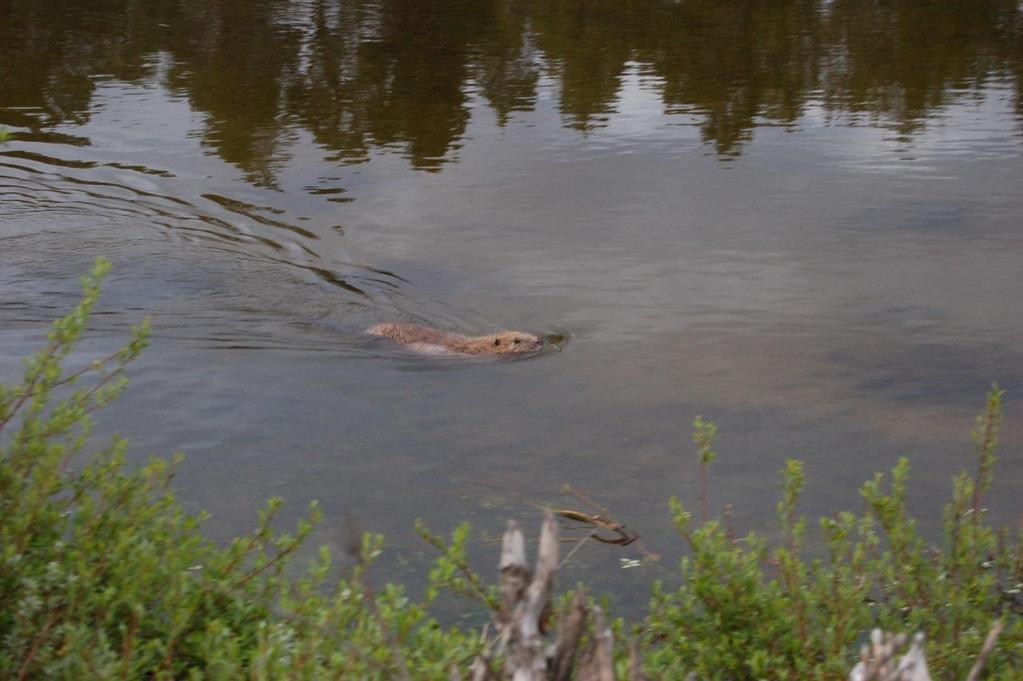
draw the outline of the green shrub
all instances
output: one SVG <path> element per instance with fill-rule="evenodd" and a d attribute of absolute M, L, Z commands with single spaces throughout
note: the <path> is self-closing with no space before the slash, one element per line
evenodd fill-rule
<path fill-rule="evenodd" d="M 733 542 L 716 520 L 695 527 L 690 513 L 676 498 L 671 501 L 674 519 L 692 552 L 682 563 L 682 586 L 672 593 L 655 586 L 646 632 L 649 667 L 670 678 L 688 669 L 707 679 L 847 679 L 852 653 L 870 628 L 926 633 L 928 663 L 935 679 L 965 679 L 994 621 L 1004 617 L 1006 624 L 995 653 L 985 665 L 990 679 L 1020 679 L 1023 666 L 1023 602 L 1019 599 L 1023 580 L 1023 536 L 993 529 L 985 520 L 983 496 L 991 484 L 998 430 L 1002 420 L 1002 390 L 993 388 L 973 433 L 977 466 L 976 475 L 960 474 L 954 481 L 952 499 L 945 509 L 943 544 L 933 546 L 924 540 L 906 511 L 905 494 L 909 462 L 902 458 L 893 470 L 888 486 L 880 473 L 860 489 L 867 509 L 861 516 L 846 512 L 819 521 L 826 557 L 810 560 L 804 556 L 806 521 L 794 511 L 805 480 L 801 462 L 789 460 L 782 472 L 783 497 L 777 508 L 782 537 L 776 546 L 754 533 Z"/>

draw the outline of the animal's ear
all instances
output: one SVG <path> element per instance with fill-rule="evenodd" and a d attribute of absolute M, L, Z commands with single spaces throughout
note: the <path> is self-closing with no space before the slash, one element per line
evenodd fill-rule
<path fill-rule="evenodd" d="M 500 346 L 500 339 L 495 339 L 494 342 L 494 346 L 496 347 Z"/>

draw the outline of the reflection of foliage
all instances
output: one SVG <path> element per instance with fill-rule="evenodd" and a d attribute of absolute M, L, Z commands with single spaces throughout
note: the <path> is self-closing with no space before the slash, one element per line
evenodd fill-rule
<path fill-rule="evenodd" d="M 178 35 L 171 48 L 175 55 L 175 64 L 168 77 L 173 87 L 187 94 L 194 108 L 209 113 L 202 141 L 228 162 L 234 163 L 246 173 L 250 181 L 266 186 L 273 184 L 272 164 L 282 161 L 277 142 L 281 135 L 279 98 L 283 84 L 292 79 L 297 69 L 298 50 L 302 37 L 298 31 L 277 23 L 270 3 L 253 3 L 247 0 L 218 0 L 201 3 L 183 3 L 176 24 Z"/>
<path fill-rule="evenodd" d="M 441 163 L 454 141 L 463 134 L 469 115 L 465 103 L 465 84 L 469 78 L 468 41 L 479 32 L 469 2 L 420 3 L 384 3 L 378 8 L 343 5 L 339 8 L 322 0 L 315 3 L 308 67 L 292 82 L 287 94 L 291 111 L 323 146 L 337 153 L 339 158 L 361 160 L 368 146 L 404 146 L 416 167 L 431 170 Z"/>
<path fill-rule="evenodd" d="M 127 81 L 137 80 L 150 73 L 148 56 L 157 48 L 158 25 L 166 20 L 161 9 L 165 3 L 155 1 L 146 12 L 129 11 L 125 6 L 101 16 L 89 11 L 88 4 L 67 1 L 40 3 L 29 0 L 10 0 L 0 6 L 0 105 L 42 109 L 42 124 L 54 124 L 62 122 L 85 123 L 89 116 L 89 106 L 95 85 L 93 75 L 102 74 Z M 4 112 L 16 124 L 31 124 L 16 113 Z M 109 4 L 128 5 L 122 2 Z"/>
<path fill-rule="evenodd" d="M 535 52 L 527 27 L 527 16 L 520 8 L 509 3 L 493 2 L 488 8 L 488 15 L 479 25 L 479 33 L 475 38 L 478 48 L 478 65 L 474 77 L 487 101 L 497 114 L 499 124 L 504 125 L 513 111 L 531 110 L 535 101 L 539 71 L 536 65 Z"/>
<path fill-rule="evenodd" d="M 581 129 L 591 128 L 613 112 L 622 74 L 636 45 L 633 35 L 623 41 L 623 32 L 631 33 L 635 23 L 633 7 L 629 4 L 620 4 L 614 0 L 600 0 L 595 2 L 567 2 L 557 3 L 537 2 L 533 11 L 538 44 L 561 78 L 561 110 L 569 125 Z"/>
<path fill-rule="evenodd" d="M 817 82 L 820 18 L 815 0 L 746 0 L 735 3 L 684 2 L 657 21 L 657 36 L 649 42 L 655 49 L 646 57 L 664 82 L 663 98 L 669 109 L 691 111 L 704 116 L 703 137 L 715 144 L 720 155 L 737 154 L 741 142 L 748 138 L 758 116 L 788 124 L 798 119 Z"/>
<path fill-rule="evenodd" d="M 548 73 L 560 81 L 559 108 L 566 125 L 587 131 L 615 113 L 624 75 L 631 67 L 657 83 L 667 112 L 683 112 L 701 118 L 704 138 L 723 156 L 736 155 L 760 120 L 789 125 L 802 116 L 809 101 L 820 101 L 829 112 L 892 125 L 909 136 L 956 92 L 975 92 L 993 78 L 1015 83 L 1017 106 L 1023 116 L 1019 82 L 1023 77 L 1023 22 L 1016 0 L 987 0 L 951 4 L 902 0 L 880 3 L 863 0 L 736 0 L 722 4 L 685 0 L 666 4 L 650 0 L 495 0 L 439 2 L 416 0 L 313 0 L 309 2 L 225 0 L 154 0 L 142 11 L 126 0 L 110 0 L 98 11 L 89 3 L 64 0 L 58 9 L 27 0 L 9 0 L 0 11 L 0 106 L 37 108 L 38 119 L 9 111 L 3 116 L 20 126 L 86 122 L 98 73 L 129 81 L 152 76 L 156 53 L 169 56 L 168 84 L 207 115 L 203 144 L 260 183 L 271 185 L 283 138 L 291 127 L 301 127 L 339 162 L 360 162 L 376 147 L 401 148 L 417 169 L 436 169 L 452 152 L 468 125 L 470 93 L 478 93 L 504 124 L 512 113 L 534 107 L 540 77 Z"/>
<path fill-rule="evenodd" d="M 828 69 L 824 96 L 829 108 L 894 121 L 902 134 L 909 134 L 921 127 L 929 112 L 945 104 L 951 90 L 971 90 L 983 85 L 988 78 L 1004 76 L 1004 65 L 1015 61 L 1018 69 L 1020 54 L 1011 55 L 1012 45 L 1018 46 L 1021 36 L 1019 7 L 1013 2 L 988 2 L 966 5 L 933 5 L 905 0 L 882 4 L 866 3 L 855 0 L 836 0 L 831 7 L 825 40 L 828 47 Z"/>

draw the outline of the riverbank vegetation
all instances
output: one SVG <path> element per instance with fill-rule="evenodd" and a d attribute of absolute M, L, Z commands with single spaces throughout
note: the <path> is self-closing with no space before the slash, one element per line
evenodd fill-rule
<path fill-rule="evenodd" d="M 991 484 L 1002 417 L 1002 391 L 992 388 L 974 431 L 974 470 L 954 478 L 939 542 L 926 541 L 906 509 L 908 461 L 862 485 L 864 511 L 823 517 L 814 533 L 796 508 L 805 481 L 801 463 L 790 460 L 781 475 L 780 540 L 753 534 L 737 538 L 718 520 L 695 520 L 687 505 L 673 499 L 670 510 L 688 550 L 678 588 L 655 587 L 646 617 L 634 624 L 608 618 L 580 590 L 557 597 L 543 614 L 557 561 L 542 557 L 531 583 L 520 535 L 507 534 L 500 585 L 490 583 L 467 563 L 468 526 L 460 527 L 448 538 L 421 532 L 440 552 L 420 596 L 398 584 L 373 585 L 368 568 L 384 547 L 381 536 L 356 534 L 346 556 L 335 557 L 324 547 L 305 569 L 292 563 L 321 515 L 314 505 L 292 533 L 274 529 L 281 500 L 270 499 L 251 533 L 220 546 L 202 536 L 203 516 L 185 513 L 170 490 L 173 471 L 181 462 L 156 459 L 141 467 L 125 466 L 126 441 L 117 439 L 96 450 L 89 439 L 94 414 L 124 391 L 126 368 L 147 346 L 148 321 L 134 328 L 124 348 L 84 365 L 72 351 L 84 332 L 108 264 L 101 261 L 83 280 L 84 299 L 53 326 L 41 351 L 27 360 L 21 381 L 0 388 L 0 674 L 3 678 L 372 679 L 498 678 L 501 667 L 528 648 L 543 658 L 543 626 L 559 632 L 549 678 L 593 678 L 614 666 L 619 678 L 698 679 L 846 679 L 871 629 L 925 634 L 927 662 L 933 679 L 970 679 L 989 631 L 1001 632 L 983 663 L 983 679 L 1018 679 L 1023 665 L 1023 540 L 1020 530 L 993 528 L 986 519 L 985 496 Z M 466 607 L 493 611 L 495 624 L 484 631 L 441 624 L 430 611 L 442 589 L 467 596 Z M 704 470 L 714 460 L 714 424 L 700 420 L 694 440 Z M 514 634 L 509 621 L 533 621 L 537 630 Z"/>

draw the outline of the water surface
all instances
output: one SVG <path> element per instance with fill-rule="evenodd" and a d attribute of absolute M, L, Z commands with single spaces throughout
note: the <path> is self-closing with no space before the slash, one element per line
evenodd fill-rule
<path fill-rule="evenodd" d="M 210 532 L 221 537 L 247 529 L 265 497 L 283 495 L 296 515 L 312 498 L 322 501 L 328 518 L 318 540 L 339 545 L 345 508 L 393 541 L 384 565 L 389 574 L 416 574 L 425 553 L 410 531 L 415 516 L 442 530 L 468 518 L 490 539 L 508 516 L 535 517 L 534 503 L 579 504 L 558 491 L 567 482 L 600 500 L 666 558 L 661 566 L 619 571 L 636 550 L 590 545 L 573 557 L 580 575 L 612 580 L 620 594 L 637 594 L 678 555 L 665 506 L 670 494 L 697 505 L 690 425 L 697 413 L 719 421 L 722 434 L 712 485 L 712 505 L 733 504 L 734 525 L 769 529 L 779 467 L 789 455 L 805 459 L 810 482 L 804 508 L 814 515 L 856 505 L 856 484 L 906 453 L 914 460 L 914 508 L 932 512 L 944 499 L 950 477 L 968 461 L 970 423 L 993 379 L 1009 389 L 1009 418 L 994 498 L 1000 520 L 1020 514 L 1023 368 L 1023 15 L 1016 1 L 693 1 L 159 1 L 9 0 L 0 7 L 0 121 L 14 136 L 0 153 L 0 375 L 11 378 L 53 318 L 74 304 L 78 277 L 99 254 L 115 262 L 84 358 L 123 339 L 127 323 L 153 315 L 154 345 L 132 371 L 131 392 L 105 417 L 105 429 L 130 436 L 135 458 L 181 450 L 189 457 L 176 481 L 184 502 L 211 510 Z M 571 337 L 561 350 L 514 362 L 434 362 L 410 356 L 363 335 L 368 325 L 401 318 L 475 334 L 508 327 Z"/>

